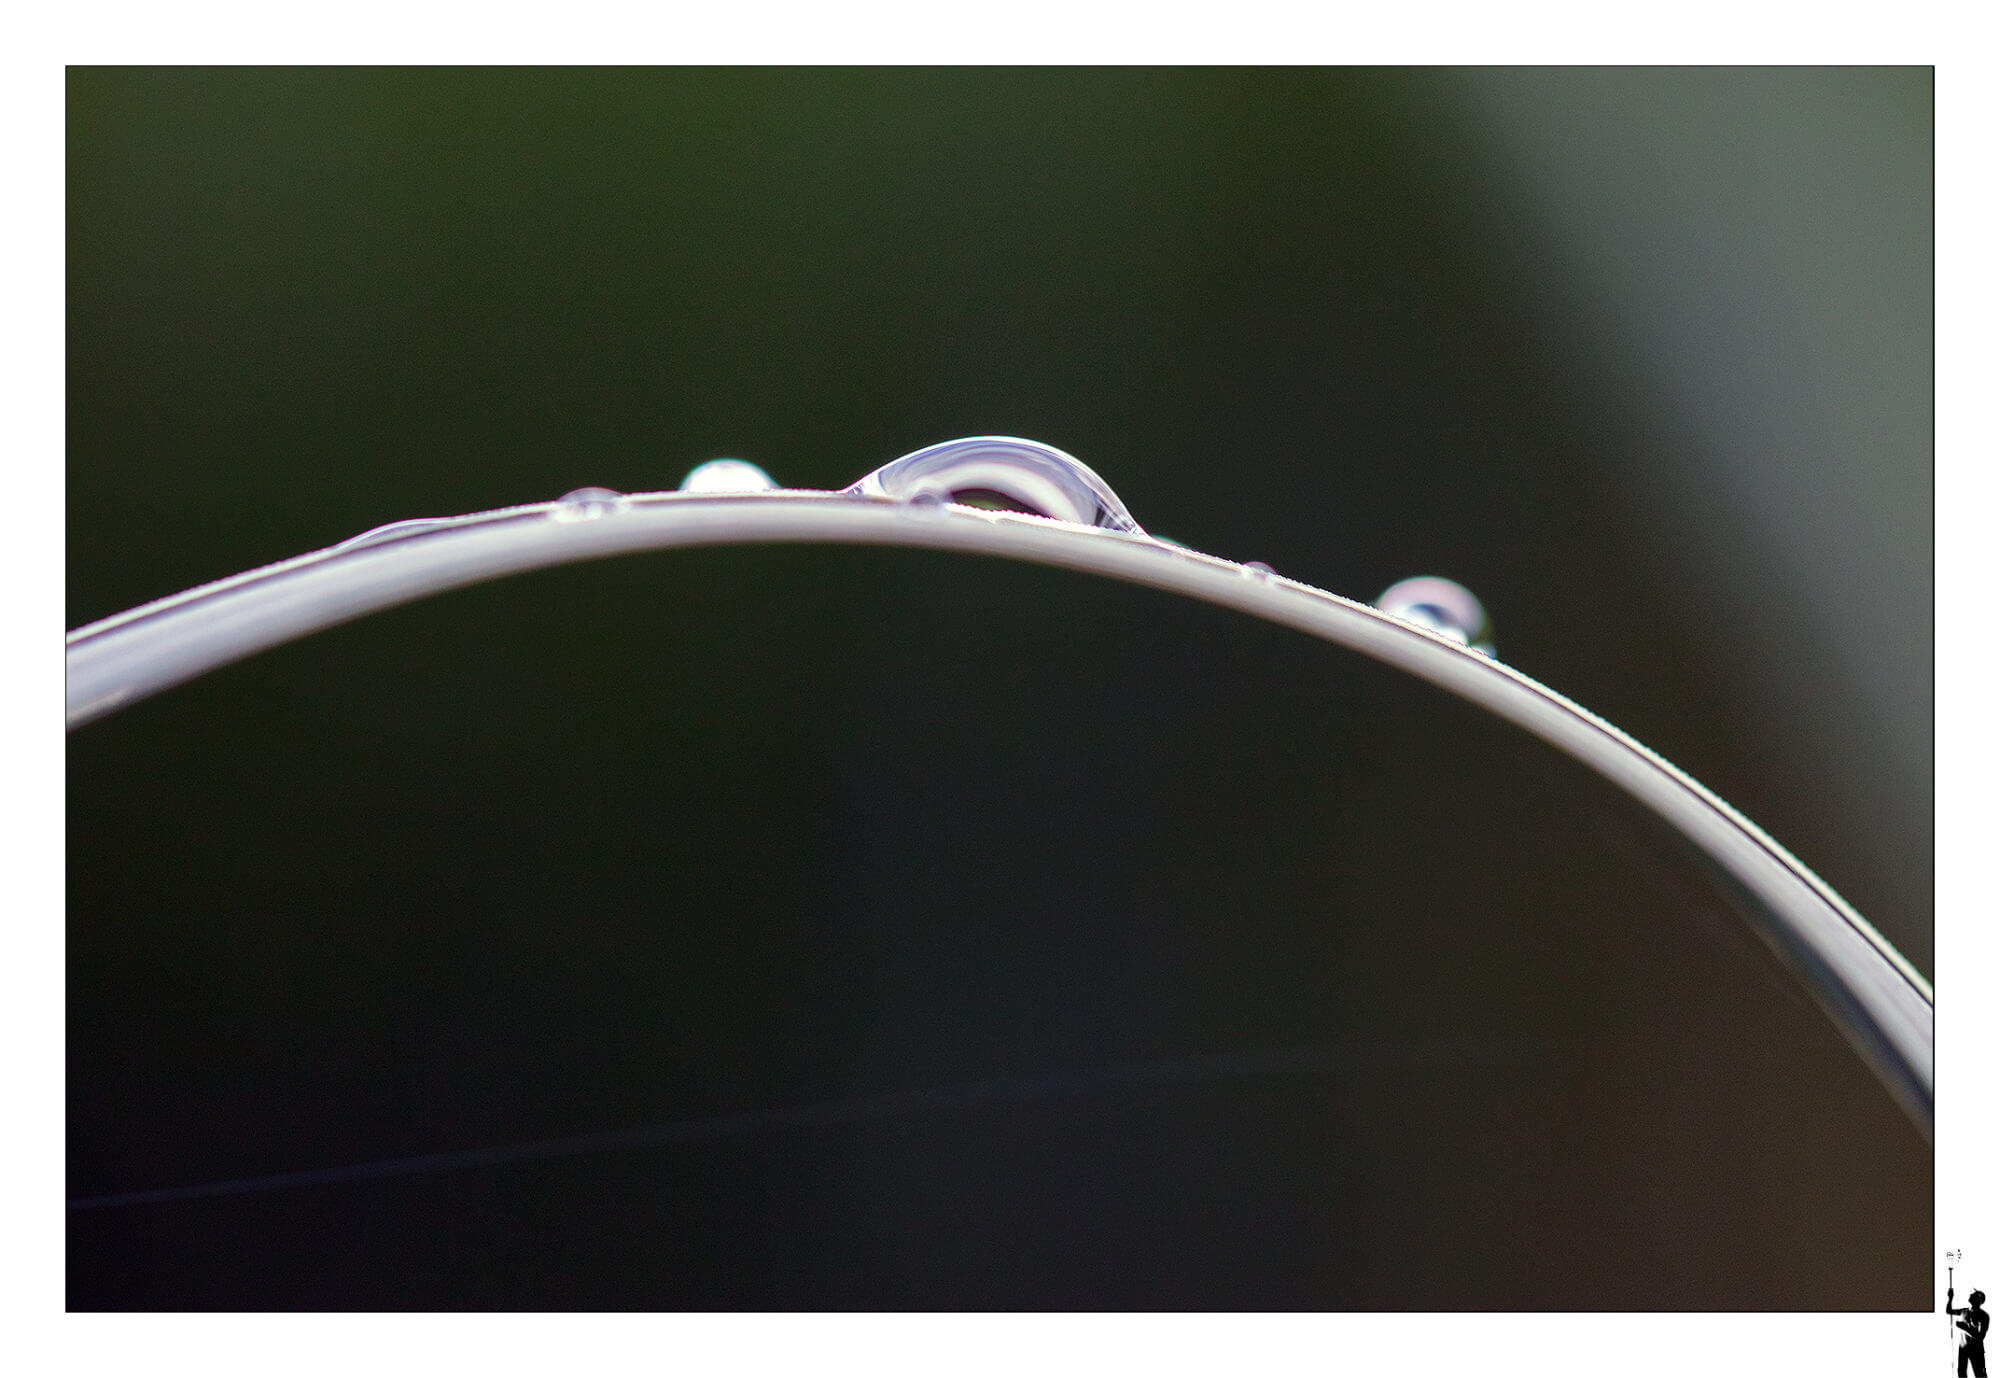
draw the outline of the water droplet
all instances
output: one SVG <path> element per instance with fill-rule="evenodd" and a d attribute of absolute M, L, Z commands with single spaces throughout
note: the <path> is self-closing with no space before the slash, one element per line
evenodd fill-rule
<path fill-rule="evenodd" d="M 569 523 L 597 519 L 617 509 L 623 503 L 624 495 L 602 487 L 583 487 L 564 494 L 549 514 L 553 520 Z"/>
<path fill-rule="evenodd" d="M 776 490 L 779 486 L 761 467 L 743 460 L 728 458 L 719 458 L 699 465 L 688 473 L 679 485 L 679 491 L 689 493 L 744 493 Z"/>
<path fill-rule="evenodd" d="M 1110 487 L 1091 469 L 1063 451 L 1032 441 L 1006 436 L 976 436 L 950 441 L 913 452 L 877 469 L 844 491 L 862 496 L 885 496 L 913 502 L 926 495 L 968 505 L 1018 510 L 1063 521 L 1135 534 L 1145 534 Z"/>
<path fill-rule="evenodd" d="M 1381 594 L 1374 602 L 1378 609 L 1407 622 L 1432 630 L 1491 658 L 1494 653 L 1490 621 L 1482 603 L 1471 592 L 1452 580 L 1431 576 L 1422 576 L 1399 581 Z"/>
<path fill-rule="evenodd" d="M 912 494 L 907 501 L 910 507 L 926 514 L 942 512 L 948 501 L 947 494 L 932 490 L 924 490 Z"/>
<path fill-rule="evenodd" d="M 1268 578 L 1274 575 L 1275 571 L 1271 565 L 1261 561 L 1249 561 L 1244 563 L 1242 567 L 1246 573 L 1259 578 Z"/>
<path fill-rule="evenodd" d="M 350 550 L 396 540 L 424 532 L 457 524 L 456 518 L 425 518 L 400 520 L 370 529 L 337 544 L 333 549 Z"/>

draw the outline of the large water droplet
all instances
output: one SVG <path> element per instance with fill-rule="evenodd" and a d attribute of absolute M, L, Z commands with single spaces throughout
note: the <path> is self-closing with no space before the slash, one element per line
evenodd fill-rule
<path fill-rule="evenodd" d="M 872 472 L 845 491 L 854 494 L 911 500 L 926 494 L 964 505 L 1025 511 L 1031 514 L 1128 533 L 1145 534 L 1110 487 L 1084 463 L 1056 448 L 1016 437 L 980 436 L 949 441 L 910 453 Z"/>
<path fill-rule="evenodd" d="M 779 485 L 760 467 L 749 462 L 730 458 L 719 458 L 702 464 L 690 471 L 679 485 L 679 491 L 689 493 L 743 493 L 775 490 Z"/>
<path fill-rule="evenodd" d="M 1470 591 L 1452 580 L 1431 576 L 1421 576 L 1399 581 L 1381 594 L 1373 605 L 1383 612 L 1451 638 L 1488 657 L 1494 654 L 1490 621 L 1482 603 Z"/>
<path fill-rule="evenodd" d="M 552 519 L 561 522 L 577 522 L 597 519 L 617 509 L 624 499 L 624 495 L 602 487 L 583 487 L 564 494 L 549 514 Z"/>

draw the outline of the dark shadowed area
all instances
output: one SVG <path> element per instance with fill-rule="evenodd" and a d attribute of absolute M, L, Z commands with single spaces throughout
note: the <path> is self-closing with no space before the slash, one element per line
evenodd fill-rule
<path fill-rule="evenodd" d="M 1354 654 L 1186 600 L 1048 570 L 905 550 L 747 548 L 633 557 L 465 589 L 286 646 L 79 730 L 68 755 L 69 1290 L 72 1308 L 1928 1308 L 1931 1150 L 1740 921 L 1732 894 L 1624 796 L 1510 726 Z M 649 491 L 722 454 L 758 462 L 789 487 L 837 487 L 921 444 L 988 431 L 1046 440 L 1096 468 L 1151 531 L 1363 599 L 1417 572 L 1461 579 L 1493 610 L 1500 656 L 1630 731 L 1769 829 L 1929 971 L 1931 822 L 1896 772 L 1929 733 L 1928 702 L 1884 729 L 1894 678 L 1846 679 L 1807 617 L 1795 634 L 1819 687 L 1795 714 L 1796 666 L 1757 681 L 1753 623 L 1703 615 L 1714 570 L 1755 567 L 1765 526 L 1682 502 L 1651 464 L 1678 436 L 1580 362 L 1593 336 L 1521 304 L 1577 291 L 1502 231 L 1490 137 L 1440 74 L 1338 71 L 74 71 L 70 74 L 68 604 L 71 626 L 396 519 L 500 507 L 590 484 Z M 1928 436 L 1881 462 L 1928 491 Z M 1931 557 L 1908 543 L 1853 553 L 1904 570 Z M 1929 82 L 1899 74 L 1926 133 Z M 218 1182 L 233 1190 L 102 1201 Z"/>

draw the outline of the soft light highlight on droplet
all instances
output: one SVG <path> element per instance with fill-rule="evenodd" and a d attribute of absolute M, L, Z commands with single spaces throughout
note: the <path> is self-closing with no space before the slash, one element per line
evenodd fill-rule
<path fill-rule="evenodd" d="M 780 487 L 761 467 L 743 460 L 728 458 L 719 458 L 699 465 L 689 472 L 680 483 L 678 491 L 686 493 L 742 493 L 771 491 Z"/>

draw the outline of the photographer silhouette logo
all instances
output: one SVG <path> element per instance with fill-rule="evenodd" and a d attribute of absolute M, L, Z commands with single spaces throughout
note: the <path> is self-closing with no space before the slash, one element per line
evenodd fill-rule
<path fill-rule="evenodd" d="M 1990 1315 L 1984 1308 L 1985 1292 L 1975 1289 L 1969 1293 L 1967 1306 L 1961 1307 L 1953 1306 L 1954 1291 L 1949 1268 L 1945 1311 L 1956 1338 L 1956 1373 L 1962 1378 L 1970 1374 L 1975 1378 L 1986 1378 L 1987 1373 L 1984 1350 L 1984 1339 L 1990 1324 Z"/>

